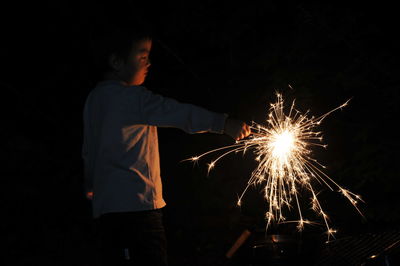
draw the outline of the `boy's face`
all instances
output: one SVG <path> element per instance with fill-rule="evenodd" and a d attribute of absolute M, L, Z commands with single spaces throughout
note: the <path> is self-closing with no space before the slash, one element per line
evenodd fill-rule
<path fill-rule="evenodd" d="M 140 85 L 144 82 L 147 75 L 148 69 L 150 65 L 149 55 L 151 50 L 152 41 L 148 39 L 144 39 L 139 41 L 134 44 L 130 53 L 125 60 L 119 59 L 114 58 L 114 68 L 119 78 L 121 79 L 129 85 Z"/>

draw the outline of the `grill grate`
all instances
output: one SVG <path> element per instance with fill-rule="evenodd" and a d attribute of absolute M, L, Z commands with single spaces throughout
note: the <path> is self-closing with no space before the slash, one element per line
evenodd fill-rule
<path fill-rule="evenodd" d="M 370 262 L 390 255 L 400 253 L 400 231 L 387 231 L 389 232 L 364 234 L 354 237 L 349 237 L 335 240 L 327 244 L 327 245 L 322 251 L 316 265 L 320 266 L 337 265 L 366 265 Z"/>

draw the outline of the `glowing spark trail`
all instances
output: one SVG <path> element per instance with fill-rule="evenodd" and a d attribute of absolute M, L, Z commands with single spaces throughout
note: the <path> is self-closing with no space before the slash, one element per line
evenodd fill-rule
<path fill-rule="evenodd" d="M 311 209 L 321 216 L 327 230 L 328 240 L 336 231 L 328 224 L 328 216 L 323 210 L 317 195 L 318 194 L 312 185 L 312 181 L 325 184 L 332 192 L 335 188 L 344 195 L 356 209 L 362 215 L 356 204 L 362 199 L 357 195 L 343 188 L 323 172 L 324 166 L 311 156 L 311 147 L 315 146 L 326 147 L 322 142 L 321 132 L 315 131 L 316 127 L 331 113 L 346 106 L 349 101 L 330 111 L 318 117 L 307 117 L 308 111 L 304 114 L 294 109 L 294 100 L 287 115 L 284 112 L 284 102 L 281 94 L 277 94 L 277 103 L 271 104 L 266 127 L 253 122 L 251 127 L 253 133 L 249 138 L 238 141 L 232 145 L 218 148 L 188 159 L 192 161 L 197 161 L 206 155 L 219 151 L 225 152 L 207 165 L 209 172 L 219 160 L 230 153 L 243 152 L 253 148 L 258 165 L 252 173 L 247 185 L 237 202 L 239 206 L 245 193 L 251 185 L 265 183 L 264 194 L 268 204 L 268 209 L 265 215 L 267 223 L 267 229 L 273 221 L 280 223 L 296 222 L 298 230 L 302 230 L 305 224 L 314 223 L 304 219 L 298 196 L 300 188 L 308 190 L 311 195 Z M 298 221 L 285 221 L 284 209 L 291 209 L 293 204 L 297 207 L 298 215 Z"/>

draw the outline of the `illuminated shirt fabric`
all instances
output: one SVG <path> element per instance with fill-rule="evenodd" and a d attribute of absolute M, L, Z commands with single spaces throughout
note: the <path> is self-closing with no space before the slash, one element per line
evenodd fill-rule
<path fill-rule="evenodd" d="M 85 183 L 88 191 L 93 190 L 93 216 L 98 217 L 103 214 L 113 212 L 128 212 L 163 208 L 166 204 L 162 195 L 162 188 L 159 159 L 157 127 L 170 127 L 179 128 L 188 133 L 194 133 L 209 132 L 222 134 L 226 118 L 225 114 L 215 113 L 194 105 L 182 103 L 153 93 L 142 86 L 125 86 L 117 81 L 108 80 L 99 83 L 89 95 L 85 104 L 83 117 L 84 125 L 84 136 L 82 152 L 85 169 Z"/>

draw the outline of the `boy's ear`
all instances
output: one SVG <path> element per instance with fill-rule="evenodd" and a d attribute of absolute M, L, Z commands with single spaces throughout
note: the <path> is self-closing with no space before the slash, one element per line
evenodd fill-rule
<path fill-rule="evenodd" d="M 112 68 L 113 69 L 118 72 L 119 71 L 120 71 L 122 64 L 122 60 L 114 54 L 111 54 L 109 57 L 108 64 L 109 62 L 109 64 Z"/>

